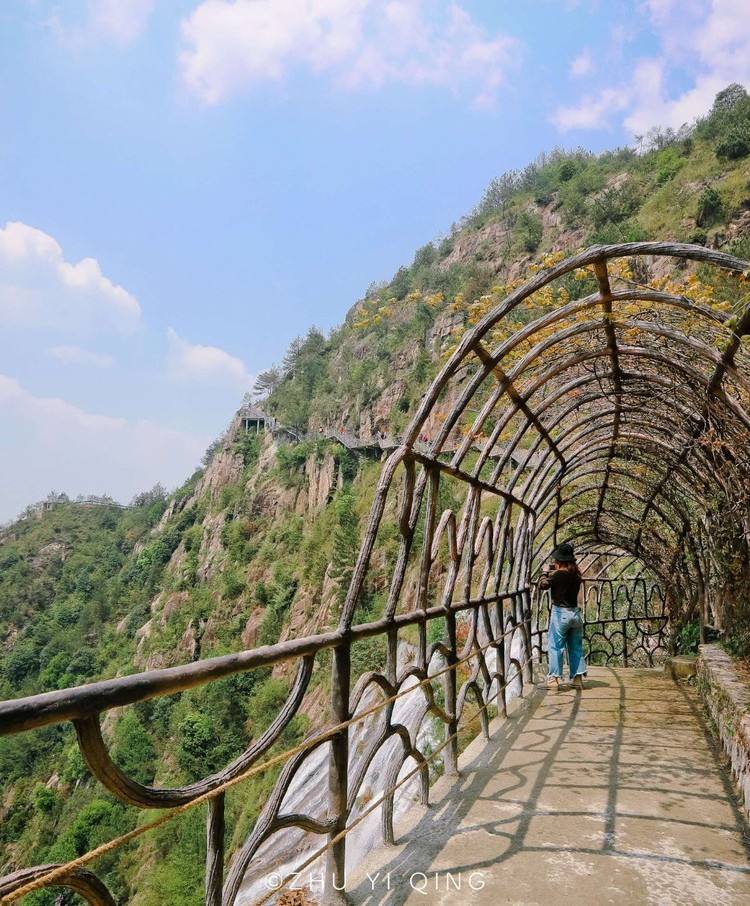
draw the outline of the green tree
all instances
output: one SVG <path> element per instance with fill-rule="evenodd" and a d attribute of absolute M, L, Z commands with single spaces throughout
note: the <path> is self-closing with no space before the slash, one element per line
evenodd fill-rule
<path fill-rule="evenodd" d="M 699 196 L 696 215 L 696 222 L 698 226 L 703 227 L 710 226 L 722 219 L 724 209 L 721 196 L 715 188 L 707 186 Z"/>
<path fill-rule="evenodd" d="M 543 225 L 541 217 L 534 211 L 524 211 L 518 218 L 518 225 L 522 244 L 525 250 L 530 253 L 536 251 L 541 242 L 543 234 Z"/>
<path fill-rule="evenodd" d="M 353 494 L 347 490 L 337 496 L 334 505 L 336 524 L 333 536 L 333 545 L 331 563 L 331 575 L 336 579 L 338 586 L 337 597 L 340 605 L 344 601 L 353 572 L 359 546 L 359 522 L 355 508 L 355 500 Z"/>
<path fill-rule="evenodd" d="M 139 719 L 135 709 L 127 710 L 116 726 L 113 753 L 114 760 L 127 775 L 142 783 L 149 784 L 153 782 L 155 773 L 156 754 L 153 743 L 149 734 Z"/>
<path fill-rule="evenodd" d="M 219 744 L 219 739 L 213 721 L 206 715 L 200 713 L 192 712 L 185 716 L 178 726 L 178 739 L 176 753 L 178 763 L 192 780 L 207 775 L 214 760 L 213 755 Z"/>
<path fill-rule="evenodd" d="M 730 126 L 727 131 L 717 143 L 715 150 L 717 157 L 722 160 L 733 160 L 740 159 L 750 154 L 750 124 L 746 123 L 736 123 Z"/>

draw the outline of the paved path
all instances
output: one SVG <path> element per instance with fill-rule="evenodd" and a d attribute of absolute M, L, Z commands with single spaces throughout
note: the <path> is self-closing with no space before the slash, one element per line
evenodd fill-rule
<path fill-rule="evenodd" d="M 750 867 L 745 824 L 734 799 L 731 782 L 708 735 L 699 701 L 693 689 L 677 685 L 660 671 L 597 668 L 590 673 L 590 687 L 583 693 L 537 693 L 506 722 L 496 722 L 489 745 L 478 738 L 463 756 L 460 779 L 442 778 L 433 788 L 430 809 L 415 805 L 397 828 L 398 845 L 376 849 L 350 882 L 351 902 L 359 904 L 540 904 L 553 906 L 615 904 L 702 904 L 737 906 L 750 904 Z"/>

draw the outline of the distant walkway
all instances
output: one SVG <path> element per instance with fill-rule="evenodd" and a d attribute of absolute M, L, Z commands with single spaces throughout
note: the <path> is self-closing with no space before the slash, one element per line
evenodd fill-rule
<path fill-rule="evenodd" d="M 359 904 L 539 904 L 545 906 L 560 904 L 626 904 L 739 906 L 750 903 L 750 866 L 745 823 L 735 803 L 730 780 L 708 738 L 697 693 L 676 684 L 659 671 L 598 668 L 590 672 L 590 688 L 582 694 L 538 692 L 505 723 L 495 722 L 490 743 L 478 737 L 463 756 L 461 778 L 442 778 L 432 789 L 432 807 L 413 806 L 397 828 L 398 846 L 377 848 L 350 882 L 351 902 Z M 426 896 L 411 889 L 410 883 L 425 890 Z M 374 889 L 365 872 L 375 878 Z"/>

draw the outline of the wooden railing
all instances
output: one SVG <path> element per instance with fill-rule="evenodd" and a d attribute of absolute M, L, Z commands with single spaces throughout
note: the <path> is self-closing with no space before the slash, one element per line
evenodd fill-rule
<path fill-rule="evenodd" d="M 421 750 L 419 735 L 392 719 L 396 699 L 415 694 L 415 680 L 423 697 L 417 728 L 429 713 L 444 725 L 446 744 L 441 754 L 444 771 L 455 772 L 458 752 L 458 729 L 470 696 L 478 703 L 482 729 L 487 733 L 489 706 L 505 714 L 507 690 L 519 695 L 532 679 L 530 590 L 523 590 L 399 615 L 368 623 L 176 667 L 161 669 L 0 703 L 0 736 L 72 721 L 81 752 L 93 776 L 121 802 L 142 809 L 183 809 L 191 804 L 208 802 L 205 903 L 211 906 L 234 903 L 246 872 L 262 843 L 284 828 L 297 827 L 335 842 L 329 847 L 327 882 L 340 888 L 345 884 L 346 829 L 368 769 L 379 750 L 395 736 L 401 741 L 401 752 L 391 763 L 383 788 L 382 831 L 384 839 L 393 841 L 393 792 L 405 760 L 412 759 L 419 768 L 423 802 L 429 798 L 428 755 Z M 181 692 L 238 673 L 282 663 L 296 664 L 296 673 L 285 704 L 267 730 L 223 770 L 181 788 L 148 787 L 126 775 L 111 757 L 101 731 L 101 716 L 111 709 Z M 282 768 L 274 789 L 243 846 L 233 856 L 224 882 L 224 790 L 263 767 L 263 763 Z M 325 650 L 333 653 L 330 678 L 332 723 L 316 728 L 298 747 L 263 761 L 301 707 L 316 661 Z M 67 866 L 38 866 L 16 872 L 0 880 L 2 902 L 12 902 L 29 889 L 64 885 L 97 906 L 114 902 L 100 879 L 80 865 Z M 310 814 L 282 812 L 284 798 L 304 762 L 322 744 L 328 744 L 328 814 L 323 820 Z M 351 669 L 352 645 L 375 636 L 384 636 L 391 655 L 383 672 L 369 671 L 352 683 Z M 415 663 L 396 671 L 399 633 L 414 626 L 424 645 L 432 623 L 439 620 L 444 638 L 426 647 Z M 361 758 L 353 759 L 349 744 L 349 727 L 374 713 L 379 717 Z M 375 686 L 381 699 L 373 705 L 369 692 Z M 442 684 L 442 696 L 436 696 L 435 683 Z"/>

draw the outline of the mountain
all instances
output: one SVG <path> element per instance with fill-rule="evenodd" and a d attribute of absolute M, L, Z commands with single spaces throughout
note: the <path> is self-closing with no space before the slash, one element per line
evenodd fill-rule
<path fill-rule="evenodd" d="M 56 494 L 0 531 L 0 698 L 9 698 L 211 656 L 318 631 L 335 624 L 384 451 L 398 440 L 424 390 L 460 336 L 530 272 L 590 244 L 660 238 L 710 244 L 750 259 L 750 99 L 740 86 L 728 86 L 705 118 L 689 130 L 654 130 L 638 150 L 623 148 L 597 155 L 581 150 L 545 153 L 525 169 L 495 179 L 474 211 L 440 240 L 423 246 L 389 283 L 373 285 L 328 338 L 313 328 L 292 344 L 282 363 L 259 376 L 259 413 L 242 408 L 185 485 L 168 495 L 157 487 L 123 509 L 106 500 L 75 502 Z M 136 825 L 140 815 L 104 794 L 89 776 L 68 728 L 50 728 L 0 739 L 0 870 L 72 857 Z M 175 786 L 222 767 L 270 723 L 284 698 L 289 678 L 281 667 L 216 682 L 204 688 L 108 714 L 103 727 L 118 764 L 140 780 Z M 98 869 L 120 901 L 141 905 L 200 903 L 204 839 L 203 817 L 195 811 L 103 860 Z M 271 775 L 247 782 L 228 800 L 229 849 L 241 843 L 272 783 Z M 290 746 L 327 710 L 326 671 L 317 670 L 304 708 L 277 745 Z M 388 567 L 388 552 L 372 569 L 360 619 L 380 613 Z M 356 674 L 383 662 L 379 640 L 356 649 Z M 591 277 L 564 286 L 569 299 L 592 291 Z M 57 902 L 50 892 L 30 896 L 37 905 Z M 514 324 L 532 317 L 530 306 L 514 312 Z"/>

